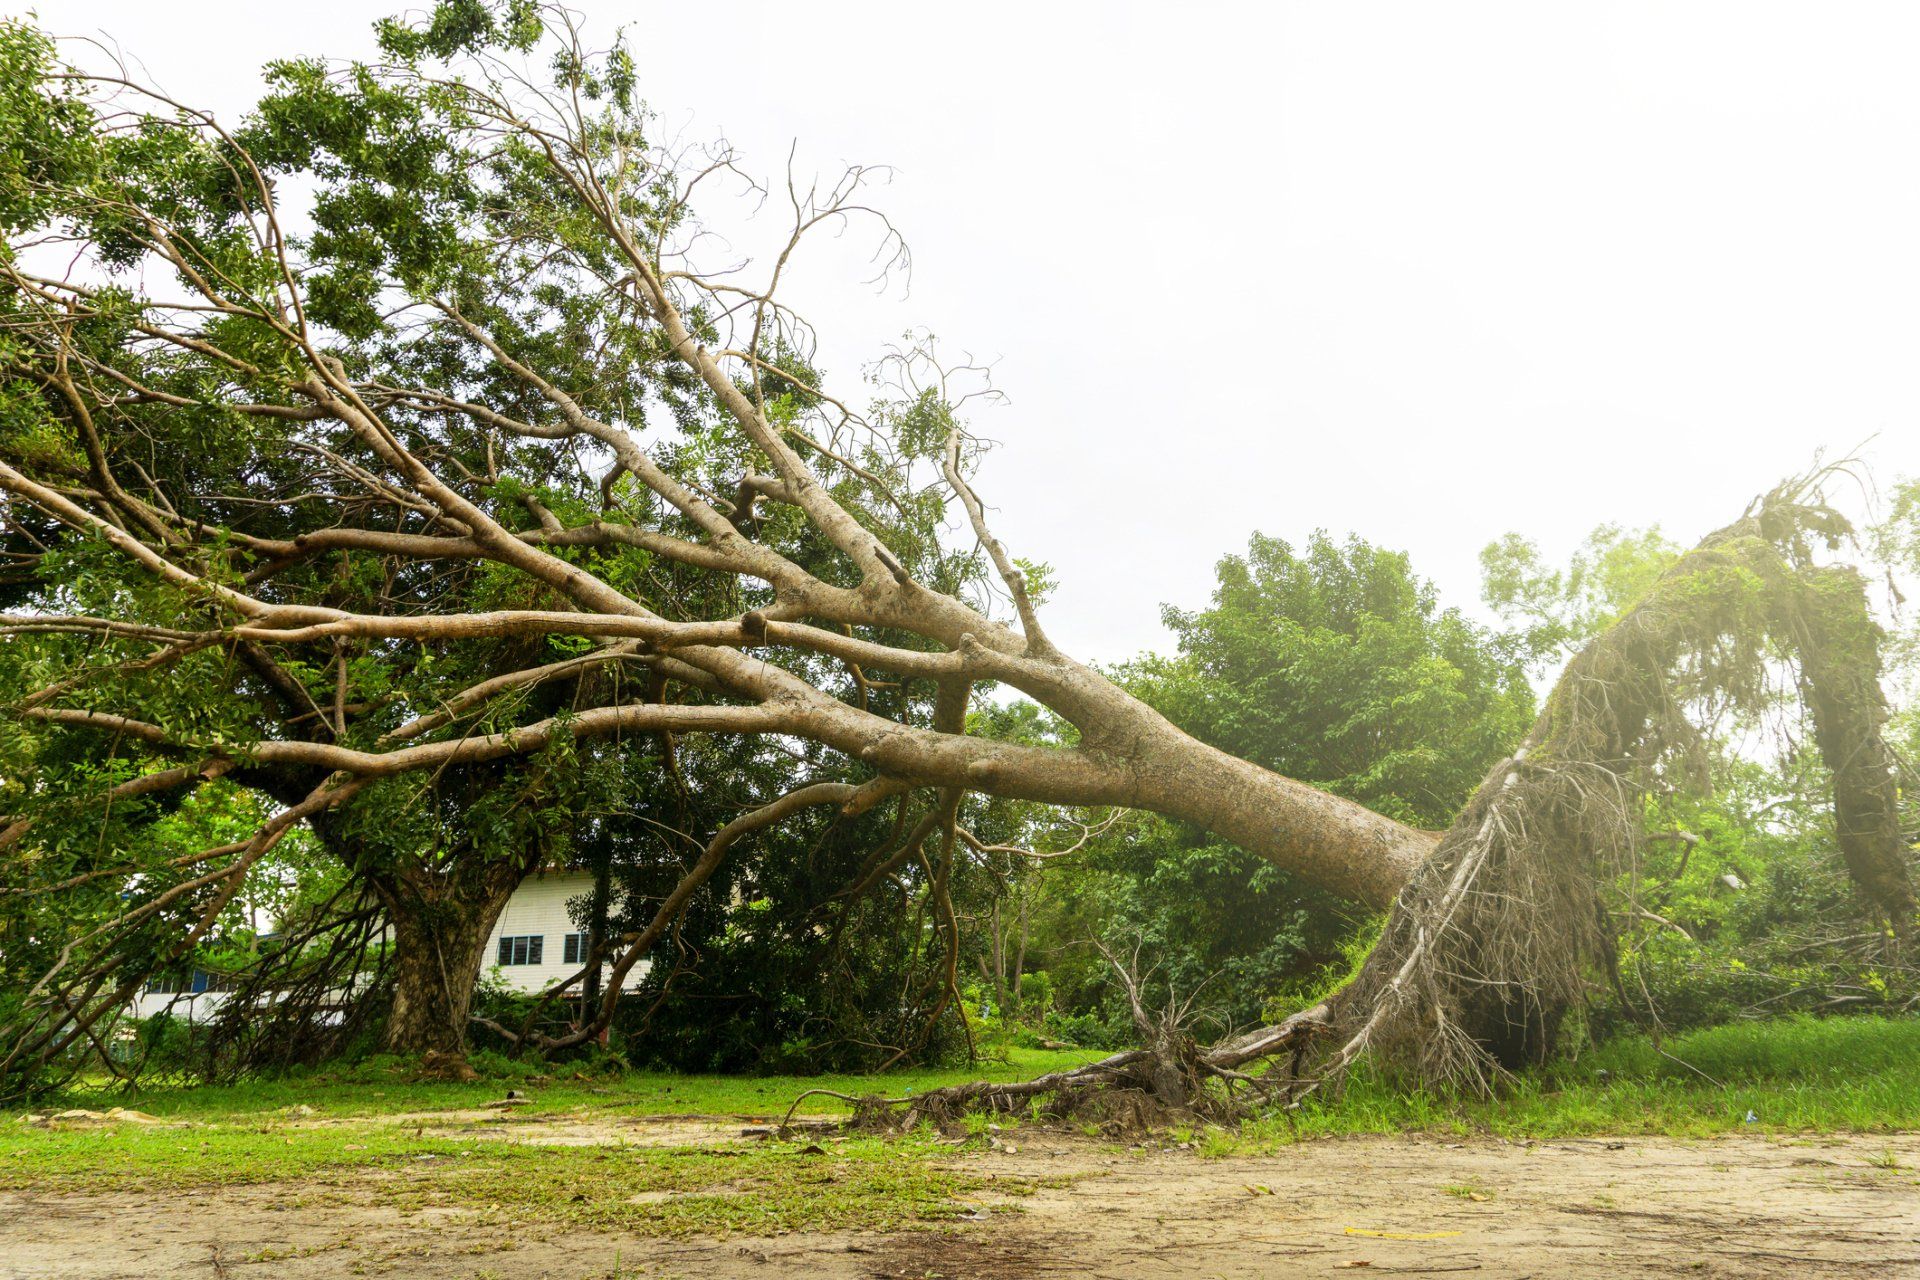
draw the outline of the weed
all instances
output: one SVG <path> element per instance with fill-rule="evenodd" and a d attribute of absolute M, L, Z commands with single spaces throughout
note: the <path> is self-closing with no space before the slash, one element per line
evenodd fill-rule
<path fill-rule="evenodd" d="M 1206 1127 L 1199 1140 L 1199 1152 L 1203 1157 L 1216 1158 L 1229 1156 L 1237 1153 L 1240 1149 L 1238 1134 L 1216 1125 Z"/>

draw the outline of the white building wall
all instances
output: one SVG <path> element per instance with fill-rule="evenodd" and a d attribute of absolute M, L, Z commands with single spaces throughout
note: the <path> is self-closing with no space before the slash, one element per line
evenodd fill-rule
<path fill-rule="evenodd" d="M 482 978 L 497 979 L 514 990 L 538 992 L 574 973 L 581 966 L 564 961 L 564 937 L 579 930 L 568 910 L 568 903 L 591 892 L 594 877 L 586 871 L 541 871 L 523 882 L 503 909 L 482 955 Z M 498 965 L 501 937 L 537 936 L 543 939 L 541 965 Z M 631 988 L 643 978 L 650 962 L 642 961 L 628 973 L 624 986 Z"/>
<path fill-rule="evenodd" d="M 136 1019 L 144 1019 L 162 1012 L 171 1012 L 173 1017 L 190 1022 L 200 1022 L 210 1019 L 227 997 L 227 993 L 210 991 L 198 994 L 157 992 L 142 990 L 135 995 L 128 1008 L 128 1015 Z"/>
<path fill-rule="evenodd" d="M 537 992 L 571 975 L 580 965 L 564 962 L 564 938 L 578 929 L 568 911 L 568 902 L 591 892 L 593 880 L 591 873 L 564 870 L 537 873 L 523 882 L 508 901 L 490 935 L 481 960 L 481 976 L 496 978 L 510 988 L 525 992 Z M 227 994 L 209 991 L 196 995 L 142 991 L 135 996 L 128 1011 L 132 1017 L 142 1019 L 170 1008 L 175 1017 L 198 1022 L 210 1018 Z M 543 940 L 541 965 L 498 965 L 499 941 L 502 936 L 540 936 Z M 628 974 L 624 986 L 632 988 L 644 977 L 651 962 L 642 960 Z"/>

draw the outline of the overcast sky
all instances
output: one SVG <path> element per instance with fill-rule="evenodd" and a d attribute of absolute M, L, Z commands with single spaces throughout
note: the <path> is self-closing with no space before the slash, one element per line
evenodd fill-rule
<path fill-rule="evenodd" d="M 1010 404 L 977 420 L 1002 442 L 979 483 L 1013 552 L 1057 566 L 1050 630 L 1075 655 L 1110 661 L 1165 642 L 1158 605 L 1204 601 L 1214 561 L 1258 530 L 1298 541 L 1319 526 L 1408 550 L 1449 602 L 1477 608 L 1479 548 L 1515 529 L 1562 557 L 1598 522 L 1659 523 L 1681 541 L 1723 522 L 1784 474 L 1863 442 L 1881 484 L 1920 468 L 1920 5 L 1867 3 L 1149 4 L 657 3 L 578 0 L 597 36 L 627 23 L 650 103 L 689 138 L 725 133 L 762 172 L 777 172 L 795 139 L 803 170 L 867 161 L 898 168 L 880 200 L 912 244 L 912 289 L 863 289 L 851 245 L 833 245 L 797 277 L 795 298 L 822 329 L 824 365 L 859 400 L 858 369 L 910 325 L 991 358 Z M 403 8 L 396 0 L 261 4 L 260 0 L 0 0 L 0 12 L 34 8 L 57 33 L 108 33 L 174 93 L 234 114 L 258 91 L 257 66 L 276 55 L 369 53 L 369 20 Z"/>

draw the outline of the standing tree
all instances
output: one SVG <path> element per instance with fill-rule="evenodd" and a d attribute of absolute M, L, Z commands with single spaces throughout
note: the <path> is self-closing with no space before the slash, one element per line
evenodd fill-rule
<path fill-rule="evenodd" d="M 84 736 L 142 760 L 139 788 L 192 787 L 228 769 L 299 777 L 304 788 L 242 845 L 183 860 L 139 912 L 182 911 L 188 947 L 290 828 L 350 819 L 385 784 L 423 788 L 450 769 L 527 768 L 579 741 L 718 734 L 814 743 L 845 763 L 733 817 L 712 834 L 650 916 L 622 934 L 598 1013 L 548 1047 L 584 1042 L 608 1023 L 620 985 L 744 836 L 816 805 L 852 816 L 891 806 L 909 843 L 950 860 L 966 791 L 1056 804 L 1145 808 L 1196 824 L 1329 890 L 1397 910 L 1379 964 L 1449 974 L 1443 943 L 1504 958 L 1497 995 L 1394 978 L 1376 985 L 1379 1016 L 1452 1042 L 1495 1043 L 1519 1007 L 1563 998 L 1560 959 L 1529 976 L 1559 929 L 1594 929 L 1578 880 L 1601 820 L 1579 807 L 1668 705 L 1666 674 L 1720 625 L 1690 607 L 1642 635 L 1632 614 L 1601 639 L 1594 689 L 1635 681 L 1633 701 L 1606 705 L 1592 692 L 1551 699 L 1527 754 L 1500 766 L 1424 872 L 1436 836 L 1200 743 L 1048 639 L 1025 567 L 994 538 L 972 481 L 981 449 L 960 415 L 976 386 L 924 344 L 882 362 L 887 396 L 867 413 L 830 394 L 807 364 L 810 330 L 781 293 L 792 260 L 814 233 L 874 219 L 884 261 L 905 265 L 899 238 L 864 202 L 869 171 L 776 190 L 791 226 L 757 282 L 735 261 L 704 265 L 695 198 L 743 173 L 728 149 L 676 150 L 651 141 L 629 47 L 588 51 L 565 11 L 522 1 L 443 0 L 421 24 L 381 23 L 379 64 L 276 63 L 257 111 L 233 130 L 122 75 L 70 71 L 33 27 L 0 25 L 0 222 L 5 224 L 0 472 L 21 599 L 6 664 L 18 732 Z M 126 990 L 82 954 L 114 931 L 105 925 L 48 971 L 6 1028 L 12 1067 L 78 1043 Z M 1070 747 L 984 739 L 964 732 L 974 689 L 1010 685 L 1077 728 Z M 217 696 L 235 662 L 313 706 L 307 734 Z M 1767 506 L 1740 546 L 1794 547 L 1815 509 L 1783 500 Z M 1463 926 L 1458 907 L 1469 888 L 1529 922 L 1526 932 Z M 586 666 L 630 677 L 579 682 L 560 708 L 531 695 Z M 427 999 L 438 965 L 403 966 L 397 1000 Z M 60 821 L 20 785 L 14 826 Z M 292 234 L 284 191 L 310 192 L 307 234 Z M 1847 698 L 1862 706 L 1872 674 L 1852 648 Z M 926 696 L 883 708 L 875 682 L 915 686 Z M 963 518 L 973 548 L 942 546 L 948 510 Z M 1819 610 L 1807 626 L 1832 631 L 1843 615 Z M 1392 1042 L 1370 1021 L 1353 1043 Z M 1796 557 L 1779 589 L 1809 581 Z M 1630 837 L 1608 817 L 1607 850 Z"/>

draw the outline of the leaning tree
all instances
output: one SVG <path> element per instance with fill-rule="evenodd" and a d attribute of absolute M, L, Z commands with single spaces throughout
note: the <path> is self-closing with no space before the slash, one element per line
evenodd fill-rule
<path fill-rule="evenodd" d="M 126 804 L 231 773 L 300 781 L 253 839 L 142 873 L 141 922 L 177 912 L 184 949 L 295 823 L 325 830 L 380 798 L 426 790 L 449 771 L 509 766 L 529 775 L 573 746 L 727 735 L 821 762 L 704 836 L 676 882 L 609 950 L 616 979 L 647 956 L 741 839 L 806 809 L 894 814 L 898 849 L 924 862 L 933 888 L 966 843 L 961 800 L 969 792 L 1056 805 L 1147 809 L 1195 823 L 1323 887 L 1393 913 L 1379 951 L 1337 1006 L 1205 1052 L 1147 1051 L 1147 1077 L 1163 1095 L 1329 1031 L 1340 1062 L 1365 1049 L 1402 1050 L 1434 1071 L 1537 1052 L 1606 943 L 1596 879 L 1634 848 L 1633 789 L 1681 745 L 1686 709 L 1708 686 L 1750 691 L 1785 645 L 1795 654 L 1835 776 L 1849 863 L 1876 908 L 1904 929 L 1914 909 L 1892 815 L 1874 637 L 1856 576 L 1816 564 L 1807 539 L 1840 531 L 1806 487 L 1777 494 L 1687 559 L 1569 670 L 1523 749 L 1501 764 L 1444 839 L 1205 746 L 1052 643 L 1037 609 L 1031 570 L 995 538 L 974 483 L 983 449 L 962 415 L 979 384 L 923 342 L 879 361 L 875 404 L 836 397 L 810 365 L 813 335 L 782 289 L 812 235 L 868 221 L 886 270 L 905 267 L 903 243 L 866 201 L 871 171 L 761 189 L 725 147 L 671 148 L 652 139 L 629 46 L 589 51 L 564 10 L 449 0 L 421 23 L 383 22 L 377 64 L 276 63 L 257 110 L 232 130 L 121 73 L 71 71 L 32 26 L 0 27 L 0 218 L 5 224 L 0 470 L 17 611 L 7 618 L 12 732 L 84 736 L 135 772 L 101 778 Z M 9 1022 L 8 1038 L 43 1055 L 75 1042 L 126 993 L 70 947 Z M 725 183 L 783 211 L 786 230 L 758 275 L 712 248 L 696 202 Z M 1013 688 L 1074 726 L 1070 745 L 970 737 L 968 705 L 988 684 Z M 10 776 L 11 842 L 69 814 Z M 477 956 L 402 964 L 397 999 L 426 1007 L 446 968 Z M 284 695 L 281 708 L 209 696 L 244 672 Z M 607 1026 L 621 984 L 611 981 L 595 1013 L 547 1048 L 582 1042 Z"/>

